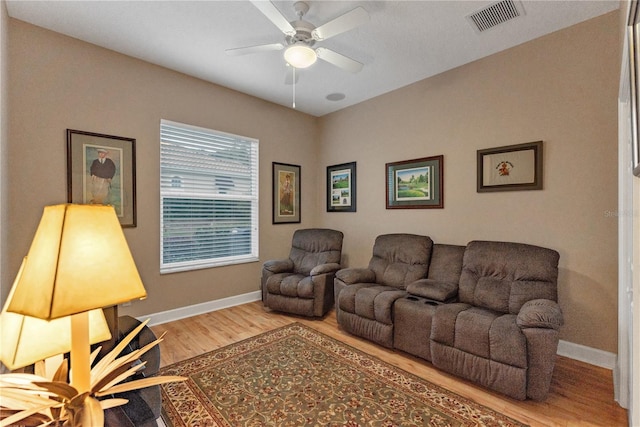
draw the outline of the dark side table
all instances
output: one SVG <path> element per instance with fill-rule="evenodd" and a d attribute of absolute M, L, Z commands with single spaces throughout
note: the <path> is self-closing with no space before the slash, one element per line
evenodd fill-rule
<path fill-rule="evenodd" d="M 153 386 L 113 396 L 128 399 L 128 403 L 119 407 L 111 408 L 105 411 L 105 427 L 157 427 L 157 420 L 161 414 L 162 404 L 160 386 Z M 136 379 L 157 375 L 160 365 L 160 352 L 159 347 L 155 346 L 144 354 L 141 358 L 140 362 L 146 362 L 145 368 L 131 379 Z M 156 336 L 146 325 L 124 350 L 125 354 L 140 348 L 155 340 Z M 120 316 L 117 323 L 118 337 L 111 348 L 114 346 L 140 324 L 138 320 L 130 316 Z"/>

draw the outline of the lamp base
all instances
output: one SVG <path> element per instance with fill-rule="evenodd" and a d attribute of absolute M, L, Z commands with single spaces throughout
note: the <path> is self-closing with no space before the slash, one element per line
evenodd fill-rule
<path fill-rule="evenodd" d="M 89 316 L 88 312 L 82 312 L 70 316 L 71 320 L 71 384 L 79 393 L 90 392 L 90 355 L 89 332 Z"/>

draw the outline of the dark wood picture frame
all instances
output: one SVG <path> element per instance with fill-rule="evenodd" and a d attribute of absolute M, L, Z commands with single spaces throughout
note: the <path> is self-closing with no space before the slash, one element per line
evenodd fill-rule
<path fill-rule="evenodd" d="M 295 223 L 301 223 L 301 166 L 291 164 L 272 162 L 272 192 L 273 196 L 272 213 L 272 224 Z"/>
<path fill-rule="evenodd" d="M 330 166 L 328 166 L 326 174 L 327 184 L 326 190 L 327 194 L 326 207 L 327 212 L 356 212 L 356 197 L 357 193 L 356 186 L 356 162 L 351 162 Z"/>
<path fill-rule="evenodd" d="M 98 204 L 113 205 L 122 227 L 136 227 L 137 223 L 136 200 L 136 177 L 135 138 L 130 138 L 77 130 L 67 129 L 67 198 L 69 203 L 86 204 Z M 102 163 L 98 160 L 102 157 L 106 160 Z"/>
<path fill-rule="evenodd" d="M 389 163 L 385 164 L 386 188 L 386 209 L 423 209 L 444 208 L 443 177 L 443 155 L 435 156 Z"/>
<path fill-rule="evenodd" d="M 543 141 L 536 141 L 527 143 L 477 150 L 477 192 L 517 191 L 526 190 L 543 190 Z"/>

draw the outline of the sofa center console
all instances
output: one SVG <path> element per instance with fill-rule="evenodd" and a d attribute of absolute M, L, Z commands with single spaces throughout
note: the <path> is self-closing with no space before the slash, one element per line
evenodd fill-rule
<path fill-rule="evenodd" d="M 394 339 L 393 344 L 394 348 L 410 353 L 427 360 L 431 360 L 430 342 L 431 324 L 433 316 L 438 305 L 443 303 L 436 301 L 412 295 L 408 295 L 405 297 L 397 300 L 394 305 L 395 314 L 394 319 Z"/>

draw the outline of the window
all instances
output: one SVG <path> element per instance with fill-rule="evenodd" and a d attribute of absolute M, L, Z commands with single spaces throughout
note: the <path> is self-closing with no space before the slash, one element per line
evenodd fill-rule
<path fill-rule="evenodd" d="M 161 120 L 160 176 L 161 208 L 161 273 L 165 273 L 249 262 L 258 261 L 258 141 L 252 139 L 188 125 Z"/>

